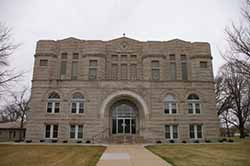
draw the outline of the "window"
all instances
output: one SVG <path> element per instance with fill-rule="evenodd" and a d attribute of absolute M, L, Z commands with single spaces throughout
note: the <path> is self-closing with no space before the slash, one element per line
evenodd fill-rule
<path fill-rule="evenodd" d="M 66 78 L 67 66 L 67 61 L 61 61 L 61 66 L 60 73 L 60 77 L 61 79 L 65 79 Z"/>
<path fill-rule="evenodd" d="M 203 61 L 201 61 L 200 64 L 200 68 L 208 68 L 208 66 L 207 62 Z"/>
<path fill-rule="evenodd" d="M 111 75 L 111 79 L 113 80 L 117 80 L 118 78 L 118 64 L 112 64 Z"/>
<path fill-rule="evenodd" d="M 160 80 L 160 66 L 159 61 L 153 61 L 151 62 L 152 68 L 152 80 Z"/>
<path fill-rule="evenodd" d="M 176 80 L 176 63 L 175 62 L 171 62 L 170 65 L 170 80 Z"/>
<path fill-rule="evenodd" d="M 48 66 L 48 60 L 43 59 L 43 61 L 41 58 L 40 63 L 39 65 L 42 66 Z"/>
<path fill-rule="evenodd" d="M 188 76 L 187 67 L 187 63 L 186 62 L 182 62 L 181 65 L 182 76 L 182 80 L 188 80 Z"/>
<path fill-rule="evenodd" d="M 96 80 L 97 78 L 97 60 L 90 60 L 89 63 L 89 80 Z"/>
<path fill-rule="evenodd" d="M 121 60 L 123 61 L 127 60 L 127 55 L 121 55 Z"/>
<path fill-rule="evenodd" d="M 175 54 L 170 54 L 169 57 L 170 61 L 175 61 Z"/>
<path fill-rule="evenodd" d="M 112 60 L 114 61 L 118 61 L 118 55 L 112 55 Z"/>
<path fill-rule="evenodd" d="M 84 113 L 84 98 L 82 94 L 80 93 L 74 93 L 72 97 L 71 104 L 71 113 L 77 113 L 75 114 Z"/>
<path fill-rule="evenodd" d="M 181 57 L 181 61 L 186 61 L 187 59 L 186 55 L 184 54 L 182 54 Z"/>
<path fill-rule="evenodd" d="M 126 75 L 128 75 L 127 68 L 127 64 L 121 64 L 121 79 L 123 80 L 127 80 L 128 76 Z"/>
<path fill-rule="evenodd" d="M 196 124 L 191 124 L 190 127 L 190 138 L 193 139 L 198 139 L 202 138 L 202 125 Z"/>
<path fill-rule="evenodd" d="M 73 58 L 71 59 L 79 59 L 79 53 L 73 53 Z"/>
<path fill-rule="evenodd" d="M 178 125 L 165 125 L 165 138 L 168 139 L 177 139 L 178 137 Z"/>
<path fill-rule="evenodd" d="M 83 137 L 83 125 L 70 125 L 70 138 L 73 139 L 82 139 Z"/>
<path fill-rule="evenodd" d="M 131 60 L 136 60 L 137 56 L 135 55 L 131 55 L 130 58 L 131 56 Z"/>
<path fill-rule="evenodd" d="M 200 102 L 199 97 L 195 94 L 190 94 L 188 97 L 188 113 L 193 114 L 200 114 Z"/>
<path fill-rule="evenodd" d="M 61 54 L 61 59 L 67 59 L 67 53 L 65 52 Z"/>
<path fill-rule="evenodd" d="M 49 113 L 59 113 L 60 107 L 60 97 L 56 92 L 52 92 L 49 96 L 48 98 L 47 111 Z"/>
<path fill-rule="evenodd" d="M 73 61 L 72 64 L 71 77 L 72 80 L 77 80 L 78 74 L 78 62 L 77 61 Z"/>
<path fill-rule="evenodd" d="M 131 64 L 130 67 L 130 79 L 132 80 L 136 80 L 137 78 L 137 65 L 135 64 Z"/>
<path fill-rule="evenodd" d="M 52 124 L 46 124 L 45 127 L 45 138 L 48 138 L 53 139 L 58 137 L 58 125 Z"/>
<path fill-rule="evenodd" d="M 176 114 L 177 110 L 176 105 L 176 98 L 175 100 L 174 96 L 170 95 L 167 95 L 164 100 L 164 113 L 167 114 Z"/>

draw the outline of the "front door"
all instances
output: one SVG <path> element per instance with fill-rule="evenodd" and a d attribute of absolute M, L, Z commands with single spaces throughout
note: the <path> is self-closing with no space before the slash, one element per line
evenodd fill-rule
<path fill-rule="evenodd" d="M 117 119 L 117 131 L 118 129 L 117 133 L 120 134 L 127 134 L 134 133 L 136 132 L 131 132 L 134 130 L 130 127 L 132 127 L 132 120 L 127 118 L 120 118 L 122 119 Z"/>

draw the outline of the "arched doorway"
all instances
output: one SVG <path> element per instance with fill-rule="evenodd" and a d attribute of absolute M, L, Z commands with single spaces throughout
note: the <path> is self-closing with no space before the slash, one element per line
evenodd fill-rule
<path fill-rule="evenodd" d="M 112 135 L 125 135 L 138 134 L 139 118 L 139 112 L 137 107 L 135 103 L 134 103 L 129 100 L 123 99 L 124 100 L 119 100 L 112 104 L 111 109 L 111 118 L 110 116 L 111 122 L 111 131 Z"/>

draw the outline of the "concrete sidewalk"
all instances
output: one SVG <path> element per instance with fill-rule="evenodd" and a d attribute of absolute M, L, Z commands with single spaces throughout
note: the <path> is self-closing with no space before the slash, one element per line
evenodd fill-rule
<path fill-rule="evenodd" d="M 109 145 L 106 150 L 97 164 L 97 166 L 169 166 L 171 165 L 167 163 L 162 159 L 154 154 L 143 147 L 143 145 Z"/>

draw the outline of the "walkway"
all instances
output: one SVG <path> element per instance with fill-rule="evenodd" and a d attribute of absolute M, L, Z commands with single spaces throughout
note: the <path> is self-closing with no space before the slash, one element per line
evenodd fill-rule
<path fill-rule="evenodd" d="M 171 166 L 159 157 L 155 155 L 151 152 L 144 148 L 143 145 L 109 145 L 106 150 L 97 164 L 97 166 Z"/>

